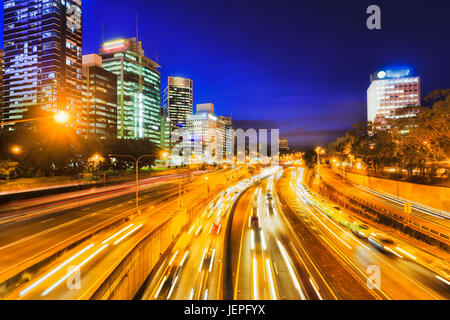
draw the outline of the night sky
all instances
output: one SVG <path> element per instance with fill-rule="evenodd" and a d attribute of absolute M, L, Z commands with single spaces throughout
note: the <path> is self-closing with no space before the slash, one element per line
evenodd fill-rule
<path fill-rule="evenodd" d="M 158 61 L 162 68 L 162 88 L 167 84 L 167 76 L 185 76 L 194 80 L 194 103 L 213 102 L 217 115 L 232 115 L 236 127 L 279 128 L 282 134 L 288 137 L 291 146 L 326 144 L 342 134 L 354 124 L 366 119 L 366 91 L 369 84 L 369 75 L 378 69 L 390 66 L 410 66 L 422 81 L 422 98 L 435 88 L 450 88 L 450 1 L 401 1 L 346 1 L 223 0 L 83 0 L 84 13 L 84 53 L 97 53 L 101 42 L 101 25 L 104 21 L 104 40 L 136 36 L 135 19 L 139 13 L 139 36 L 147 56 Z M 366 7 L 372 4 L 379 4 L 382 14 L 382 30 L 371 31 L 366 28 Z"/>

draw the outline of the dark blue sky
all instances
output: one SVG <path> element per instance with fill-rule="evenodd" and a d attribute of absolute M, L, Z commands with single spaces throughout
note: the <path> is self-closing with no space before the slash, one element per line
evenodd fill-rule
<path fill-rule="evenodd" d="M 366 118 L 366 91 L 371 73 L 382 67 L 401 65 L 411 66 L 416 74 L 422 77 L 422 96 L 437 88 L 450 88 L 450 5 L 448 0 L 408 1 L 365 1 L 347 0 L 343 1 L 221 0 L 83 0 L 84 14 L 84 54 L 97 52 L 101 42 L 101 25 L 104 21 L 105 40 L 135 36 L 135 17 L 138 12 L 140 21 L 139 35 L 147 55 L 153 59 L 157 56 L 162 68 L 162 87 L 166 85 L 168 75 L 190 77 L 194 82 L 194 103 L 211 102 L 215 104 L 217 114 L 233 116 L 235 125 L 256 127 L 280 128 L 282 134 L 288 136 L 291 145 L 311 145 L 329 142 L 356 123 Z M 379 4 L 382 12 L 382 30 L 372 32 L 366 28 L 366 7 L 371 4 Z"/>

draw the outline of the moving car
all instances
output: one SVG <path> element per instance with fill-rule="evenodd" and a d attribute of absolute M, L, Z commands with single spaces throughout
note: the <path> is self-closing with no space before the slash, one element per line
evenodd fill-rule
<path fill-rule="evenodd" d="M 208 233 L 212 234 L 217 235 L 220 233 L 221 228 L 221 224 L 220 220 L 216 220 L 211 226 L 210 232 Z"/>
<path fill-rule="evenodd" d="M 376 248 L 381 251 L 385 253 L 391 253 L 401 258 L 403 257 L 395 251 L 395 247 L 396 245 L 394 240 L 386 235 L 381 233 L 371 233 L 368 238 L 369 242 Z"/>
<path fill-rule="evenodd" d="M 252 215 L 250 219 L 250 224 L 252 228 L 256 229 L 260 229 L 260 226 L 259 217 L 255 215 Z"/>
<path fill-rule="evenodd" d="M 366 224 L 360 221 L 354 221 L 350 226 L 350 228 L 353 234 L 358 237 L 361 238 L 367 239 L 372 232 L 371 233 L 371 228 Z"/>

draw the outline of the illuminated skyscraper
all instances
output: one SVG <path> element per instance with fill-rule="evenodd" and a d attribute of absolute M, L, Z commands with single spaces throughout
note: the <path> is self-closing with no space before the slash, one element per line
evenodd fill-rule
<path fill-rule="evenodd" d="M 234 149 L 233 147 L 234 139 L 234 133 L 232 123 L 232 118 L 230 117 L 220 116 L 219 115 L 218 120 L 224 123 L 224 155 L 229 155 L 227 154 L 233 153 Z"/>
<path fill-rule="evenodd" d="M 4 0 L 4 75 L 2 120 L 6 122 L 25 119 L 43 111 L 51 111 L 55 112 L 63 110 L 70 114 L 70 124 L 79 134 L 86 133 L 86 120 L 87 114 L 82 105 L 82 5 L 81 0 Z M 13 129 L 14 123 L 6 127 Z"/>
<path fill-rule="evenodd" d="M 168 85 L 164 91 L 163 103 L 164 113 L 173 121 L 179 124 L 186 125 L 186 117 L 193 114 L 193 84 L 192 80 L 178 77 L 168 77 Z"/>
<path fill-rule="evenodd" d="M 104 43 L 100 51 L 103 61 L 103 68 L 117 75 L 117 91 L 118 95 L 117 118 L 117 134 L 119 138 L 147 138 L 159 146 L 161 142 L 161 108 L 160 101 L 161 89 L 159 65 L 145 56 L 142 47 L 142 43 L 134 38 L 129 39 L 122 39 L 110 42 Z"/>
<path fill-rule="evenodd" d="M 117 136 L 117 76 L 113 73 L 102 68 L 102 59 L 99 55 L 93 54 L 83 56 L 83 82 L 84 80 L 83 90 L 85 95 L 84 100 L 88 114 L 88 135 L 98 136 L 104 138 L 107 136 Z"/>
<path fill-rule="evenodd" d="M 400 115 L 395 112 L 408 106 L 415 106 L 420 105 L 421 100 L 420 91 L 420 78 L 411 76 L 411 69 L 398 69 L 392 70 L 388 69 L 379 71 L 371 75 L 371 84 L 367 91 L 367 121 L 373 123 L 378 127 L 383 129 L 386 125 L 386 119 L 393 118 L 416 116 L 413 112 Z"/>
<path fill-rule="evenodd" d="M 288 141 L 288 139 L 283 137 L 280 137 L 278 141 L 279 145 L 279 149 L 282 150 L 289 150 Z"/>
<path fill-rule="evenodd" d="M 184 142 L 184 147 L 193 150 L 193 162 L 198 164 L 203 163 L 212 164 L 216 163 L 218 164 L 223 163 L 226 157 L 226 152 L 231 151 L 232 145 L 232 136 L 231 119 L 224 117 L 218 117 L 214 115 L 214 106 L 211 102 L 204 104 L 197 104 L 196 115 L 187 115 L 186 127 L 188 131 L 190 139 Z"/>
<path fill-rule="evenodd" d="M 0 118 L 1 120 L 2 108 L 3 101 L 2 96 L 3 78 L 3 68 L 4 54 L 2 49 L 0 49 Z"/>

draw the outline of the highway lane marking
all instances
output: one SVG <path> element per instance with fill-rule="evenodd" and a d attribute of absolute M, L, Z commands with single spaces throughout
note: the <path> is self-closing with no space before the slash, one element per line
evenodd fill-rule
<path fill-rule="evenodd" d="M 45 220 L 40 222 L 40 223 L 44 223 L 55 219 L 56 218 L 52 218 Z"/>

